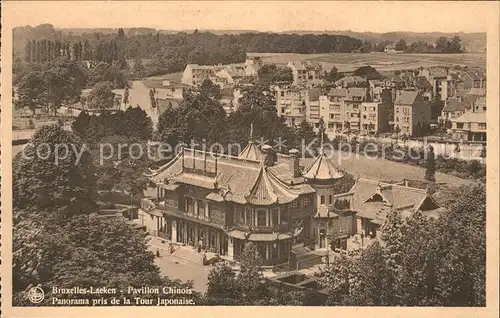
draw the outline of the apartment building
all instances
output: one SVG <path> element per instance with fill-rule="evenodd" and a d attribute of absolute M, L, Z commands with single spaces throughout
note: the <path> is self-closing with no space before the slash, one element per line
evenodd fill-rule
<path fill-rule="evenodd" d="M 425 69 L 421 69 L 419 75 L 425 77 L 429 82 L 432 86 L 432 98 L 430 99 L 438 98 L 441 100 L 446 101 L 448 97 L 452 96 L 454 91 L 455 85 L 455 81 L 452 75 L 449 75 L 446 69 L 440 68 L 429 68 Z"/>
<path fill-rule="evenodd" d="M 319 107 L 319 99 L 320 91 L 317 89 L 311 89 L 288 86 L 276 87 L 276 106 L 278 115 L 283 117 L 288 125 L 300 125 L 301 122 L 307 119 L 308 109 L 311 109 L 311 103 L 314 109 Z"/>
<path fill-rule="evenodd" d="M 344 99 L 348 93 L 348 89 L 339 88 L 335 88 L 330 90 L 327 94 L 319 97 L 319 117 L 324 119 L 325 125 L 325 133 L 329 138 L 333 138 L 337 135 L 341 134 L 344 128 L 344 120 L 345 116 L 344 105 Z"/>
<path fill-rule="evenodd" d="M 262 67 L 263 63 L 262 59 L 260 57 L 256 56 L 251 56 L 253 57 L 247 57 L 244 66 L 245 66 L 245 70 L 246 76 L 253 77 L 257 77 L 258 75 L 258 70 Z"/>
<path fill-rule="evenodd" d="M 430 104 L 424 100 L 421 94 L 417 91 L 408 91 L 404 90 L 402 91 L 398 91 L 394 104 L 394 128 L 399 127 L 400 133 L 409 136 L 416 136 L 418 132 L 419 126 L 429 124 L 431 117 Z"/>
<path fill-rule="evenodd" d="M 192 86 L 200 86 L 205 80 L 215 76 L 215 69 L 213 65 L 208 65 L 188 64 L 185 69 L 182 76 L 181 81 L 184 84 Z"/>
<path fill-rule="evenodd" d="M 471 88 L 465 95 L 461 94 L 447 99 L 444 107 L 438 120 L 441 122 L 452 121 L 456 119 L 462 115 L 466 112 L 474 111 L 475 107 L 475 103 L 481 98 L 484 103 L 484 108 L 486 110 L 485 99 L 486 93 L 484 89 Z M 478 110 L 484 109 L 483 108 L 482 104 L 481 106 L 477 106 Z"/>
<path fill-rule="evenodd" d="M 464 114 L 457 118 L 452 121 L 452 138 L 463 141 L 481 141 L 486 142 L 486 112 L 465 112 Z"/>
<path fill-rule="evenodd" d="M 347 90 L 347 95 L 343 100 L 345 116 L 344 123 L 344 130 L 351 132 L 356 133 L 361 131 L 361 104 L 367 100 L 367 90 L 364 88 L 351 88 Z"/>
<path fill-rule="evenodd" d="M 200 86 L 207 79 L 211 80 L 214 84 L 221 86 L 221 88 L 228 85 L 234 85 L 246 78 L 257 76 L 257 63 L 251 67 L 255 70 L 253 71 L 246 65 L 233 64 L 225 65 L 220 64 L 216 65 L 208 65 L 188 64 L 183 73 L 181 80 L 182 83 L 191 86 Z"/>
<path fill-rule="evenodd" d="M 360 107 L 361 115 L 360 113 L 361 132 L 368 134 L 372 134 L 376 132 L 385 132 L 389 131 L 389 123 L 388 105 L 380 101 L 375 102 L 363 102 Z"/>
<path fill-rule="evenodd" d="M 475 98 L 474 102 L 470 106 L 470 108 L 465 109 L 463 113 L 459 116 L 451 119 L 452 125 L 452 138 L 464 141 L 479 141 L 486 142 L 486 96 Z M 474 96 L 473 94 L 468 96 Z"/>
<path fill-rule="evenodd" d="M 293 80 L 293 85 L 300 85 L 313 86 L 321 84 L 322 68 L 320 64 L 313 61 L 308 60 L 304 61 L 288 61 L 287 67 L 292 70 Z"/>

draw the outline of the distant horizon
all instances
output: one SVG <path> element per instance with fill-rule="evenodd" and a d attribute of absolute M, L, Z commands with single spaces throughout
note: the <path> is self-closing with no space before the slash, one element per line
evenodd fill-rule
<path fill-rule="evenodd" d="M 421 2 L 411 1 L 398 2 L 390 1 L 356 1 L 352 2 L 340 1 L 329 2 L 321 1 L 313 1 L 279 2 L 275 1 L 255 2 L 229 2 L 193 1 L 182 2 L 94 1 L 87 2 L 81 1 L 8 1 L 2 4 L 11 27 L 43 24 L 44 20 L 60 29 L 73 28 L 83 29 L 100 28 L 136 28 L 140 27 L 174 31 L 191 30 L 246 30 L 277 33 L 305 31 L 314 32 L 335 32 L 380 33 L 402 32 L 425 33 L 441 32 L 446 33 L 485 33 L 488 29 L 488 22 L 492 7 L 490 2 L 444 1 Z M 393 31 L 402 29 L 409 31 Z"/>
<path fill-rule="evenodd" d="M 482 33 L 486 35 L 487 31 L 462 31 L 464 30 L 456 31 L 416 31 L 404 30 L 382 31 L 361 31 L 346 29 L 327 29 L 323 30 L 301 29 L 294 29 L 278 31 L 260 29 L 262 30 L 247 28 L 249 29 L 239 28 L 232 29 L 230 28 L 223 28 L 219 29 L 215 28 L 185 28 L 181 29 L 169 28 L 162 28 L 147 26 L 118 26 L 100 27 L 102 26 L 94 27 L 79 27 L 65 26 L 61 27 L 48 22 L 31 25 L 22 25 L 16 26 L 13 28 L 36 27 L 42 25 L 49 24 L 53 26 L 55 30 L 76 29 L 80 30 L 95 29 L 153 29 L 157 31 L 167 31 L 180 32 L 197 30 L 200 31 L 217 31 L 219 32 L 230 31 L 266 33 L 282 33 L 305 32 L 319 33 L 320 32 L 345 32 L 373 34 L 400 33 L 411 33 L 422 34 L 426 33 L 430 34 L 435 33 L 454 34 L 458 34 L 462 33 L 467 34 Z"/>

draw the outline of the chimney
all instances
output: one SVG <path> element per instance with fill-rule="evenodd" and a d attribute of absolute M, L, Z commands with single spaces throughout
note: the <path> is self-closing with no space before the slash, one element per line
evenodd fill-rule
<path fill-rule="evenodd" d="M 276 156 L 271 146 L 267 145 L 265 145 L 261 148 L 264 154 L 263 162 L 264 166 L 269 167 L 274 166 L 274 164 L 276 160 L 275 156 Z"/>
<path fill-rule="evenodd" d="M 299 150 L 295 149 L 292 149 L 289 151 L 290 157 L 293 161 L 293 166 L 292 177 L 295 178 L 300 177 L 301 175 L 301 173 L 299 165 L 299 158 L 298 153 L 299 155 Z"/>

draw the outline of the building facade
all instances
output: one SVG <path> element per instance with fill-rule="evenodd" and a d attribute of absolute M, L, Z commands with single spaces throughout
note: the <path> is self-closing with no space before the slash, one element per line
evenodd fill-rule
<path fill-rule="evenodd" d="M 320 91 L 316 89 L 311 89 L 288 86 L 284 86 L 282 87 L 277 87 L 276 96 L 276 107 L 278 116 L 283 117 L 288 125 L 300 125 L 301 122 L 307 119 L 308 109 L 310 109 L 311 105 L 319 105 L 319 99 Z"/>
<path fill-rule="evenodd" d="M 322 68 L 320 64 L 312 61 L 307 60 L 305 61 L 289 61 L 286 66 L 292 70 L 293 80 L 293 85 L 300 85 L 313 86 L 321 83 L 322 73 Z"/>
<path fill-rule="evenodd" d="M 264 264 L 270 266 L 286 263 L 292 248 L 295 244 L 326 246 L 326 236 L 323 226 L 328 226 L 328 232 L 340 239 L 354 234 L 354 217 L 347 203 L 339 208 L 334 187 L 336 182 L 343 178 L 343 174 L 328 162 L 323 152 L 307 167 L 301 167 L 297 150 L 291 150 L 289 155 L 275 155 L 269 145 L 260 150 L 252 140 L 238 157 L 219 155 L 194 149 L 184 149 L 169 163 L 148 175 L 150 179 L 156 186 L 157 196 L 142 199 L 141 218 L 148 230 L 175 243 L 195 246 L 201 244 L 203 248 L 238 260 L 247 241 L 256 244 Z"/>
<path fill-rule="evenodd" d="M 399 127 L 399 133 L 409 136 L 416 136 L 418 132 L 419 126 L 429 124 L 431 117 L 430 104 L 424 100 L 421 94 L 417 91 L 398 91 L 394 104 L 394 128 Z"/>

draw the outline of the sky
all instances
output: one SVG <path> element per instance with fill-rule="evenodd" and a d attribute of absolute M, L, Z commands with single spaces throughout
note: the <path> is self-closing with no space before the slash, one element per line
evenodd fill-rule
<path fill-rule="evenodd" d="M 34 25 L 49 23 L 58 28 L 88 28 L 147 27 L 170 30 L 201 29 L 277 31 L 304 30 L 316 31 L 331 30 L 348 30 L 362 32 L 385 32 L 402 31 L 425 32 L 486 32 L 488 27 L 487 16 L 495 2 L 424 2 L 402 1 L 397 2 L 363 1 L 359 2 L 345 1 L 305 1 L 283 2 L 267 1 L 263 2 L 239 1 L 166 2 L 124 1 L 8 1 L 2 4 L 12 26 Z"/>

